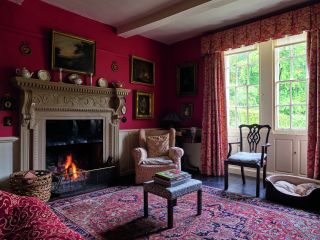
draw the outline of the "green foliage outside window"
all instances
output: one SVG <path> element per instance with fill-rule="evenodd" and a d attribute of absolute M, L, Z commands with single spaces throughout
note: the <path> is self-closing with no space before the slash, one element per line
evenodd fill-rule
<path fill-rule="evenodd" d="M 306 56 L 306 42 L 291 44 L 283 46 L 279 46 L 275 48 L 275 97 L 276 127 L 279 129 L 307 129 L 307 114 L 308 78 Z M 241 124 L 248 124 L 259 123 L 260 90 L 259 85 L 260 77 L 259 54 L 259 50 L 248 50 L 250 51 L 227 55 L 225 60 L 226 66 L 227 103 L 228 115 L 228 126 L 232 128 L 236 128 Z"/>
<path fill-rule="evenodd" d="M 276 104 L 277 122 L 277 127 L 280 129 L 307 129 L 307 78 L 306 55 L 306 43 L 299 43 L 276 48 L 276 62 L 278 62 L 277 69 L 278 74 L 276 77 L 276 88 L 277 100 Z"/>
<path fill-rule="evenodd" d="M 227 82 L 227 93 L 228 115 L 228 126 L 232 128 L 236 128 L 241 124 L 248 124 L 259 123 L 259 104 L 260 100 L 259 91 L 259 55 L 257 50 L 251 51 L 235 54 L 230 55 L 225 58 L 228 62 L 226 70 Z"/>

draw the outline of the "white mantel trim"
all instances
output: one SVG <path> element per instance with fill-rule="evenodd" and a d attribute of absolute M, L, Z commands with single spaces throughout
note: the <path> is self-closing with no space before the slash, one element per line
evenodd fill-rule
<path fill-rule="evenodd" d="M 9 137 L 0 137 L 0 143 L 12 143 L 18 140 L 19 140 L 19 138 L 11 136 Z"/>

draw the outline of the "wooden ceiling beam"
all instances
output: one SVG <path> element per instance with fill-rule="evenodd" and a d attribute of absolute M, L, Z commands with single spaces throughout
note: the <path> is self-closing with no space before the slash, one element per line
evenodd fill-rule
<path fill-rule="evenodd" d="M 142 33 L 157 28 L 175 20 L 183 14 L 187 15 L 194 11 L 201 12 L 207 10 L 207 5 L 211 2 L 221 2 L 214 0 L 185 0 L 183 1 L 159 11 L 138 19 L 130 23 L 122 25 L 117 28 L 117 35 L 124 37 L 128 37 L 141 34 Z"/>

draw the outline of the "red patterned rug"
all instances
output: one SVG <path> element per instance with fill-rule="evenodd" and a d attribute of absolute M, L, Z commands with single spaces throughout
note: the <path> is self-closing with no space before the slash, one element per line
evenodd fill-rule
<path fill-rule="evenodd" d="M 167 229 L 167 201 L 149 193 L 149 218 L 143 218 L 143 191 L 141 186 L 134 187 L 113 187 L 98 191 L 48 203 L 61 220 L 69 227 L 79 233 L 86 239 L 163 239 L 167 238 L 174 239 L 320 239 L 320 215 L 286 207 L 255 198 L 224 192 L 219 189 L 203 186 L 203 208 L 202 215 L 196 217 L 196 204 L 197 194 L 193 193 L 180 198 L 174 210 L 174 229 Z"/>

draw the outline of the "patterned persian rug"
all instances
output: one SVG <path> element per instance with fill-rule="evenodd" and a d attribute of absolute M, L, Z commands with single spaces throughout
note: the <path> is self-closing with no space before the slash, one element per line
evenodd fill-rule
<path fill-rule="evenodd" d="M 143 218 L 143 191 L 141 186 L 133 187 L 113 187 L 102 190 L 48 203 L 61 220 L 70 228 L 78 232 L 86 239 L 188 239 L 315 239 L 320 239 L 320 215 L 286 207 L 255 198 L 224 192 L 219 189 L 203 186 L 203 208 L 202 215 L 196 216 L 196 204 L 197 194 L 193 193 L 180 198 L 174 210 L 174 229 L 167 229 L 167 201 L 149 193 L 149 218 Z"/>

